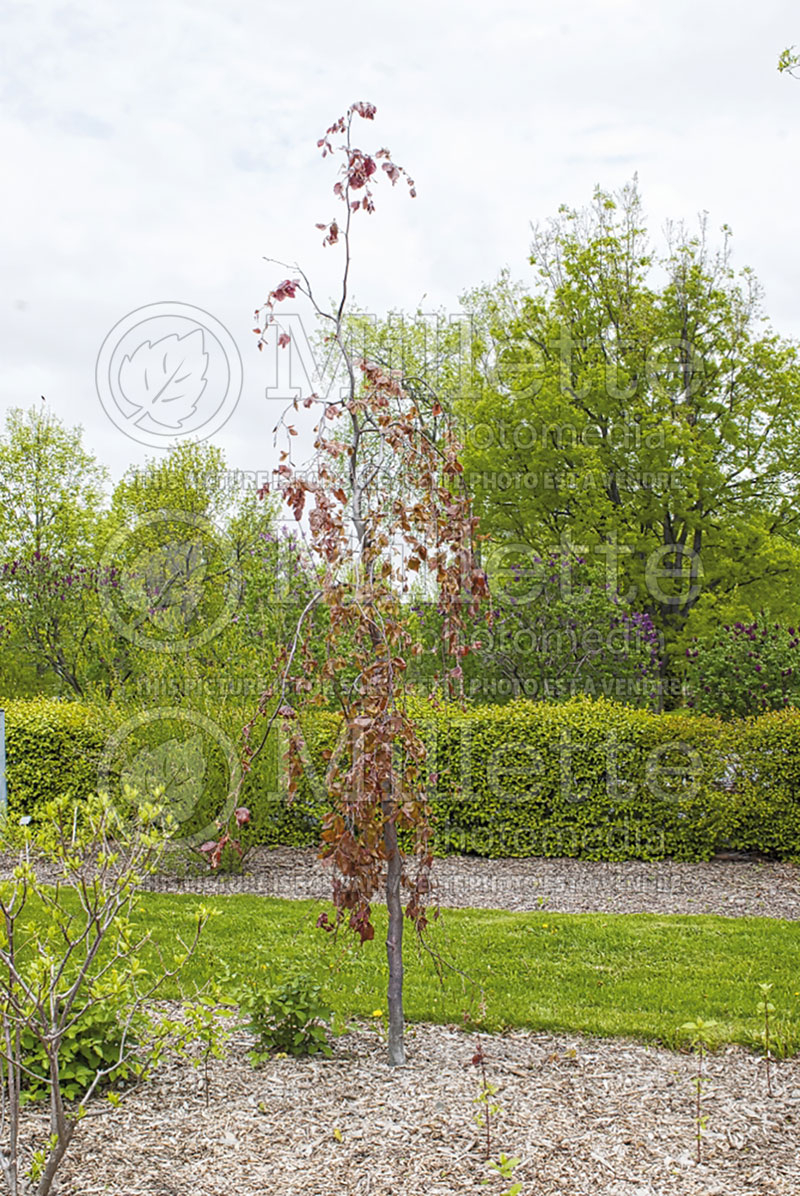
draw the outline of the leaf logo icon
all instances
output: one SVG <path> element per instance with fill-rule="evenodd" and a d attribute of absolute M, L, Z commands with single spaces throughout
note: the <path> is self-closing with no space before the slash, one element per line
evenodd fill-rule
<path fill-rule="evenodd" d="M 136 409 L 129 422 L 137 427 L 147 416 L 158 425 L 171 430 L 179 430 L 183 422 L 192 416 L 205 389 L 208 361 L 202 328 L 197 328 L 183 336 L 172 334 L 154 342 L 145 341 L 130 356 L 125 356 L 119 370 L 119 386 L 124 396 Z"/>
<path fill-rule="evenodd" d="M 203 742 L 201 734 L 186 740 L 172 739 L 151 748 L 143 748 L 122 772 L 121 779 L 123 784 L 130 785 L 144 799 L 152 796 L 154 789 L 162 789 L 166 807 L 180 823 L 192 815 L 202 795 L 206 764 L 202 750 Z"/>

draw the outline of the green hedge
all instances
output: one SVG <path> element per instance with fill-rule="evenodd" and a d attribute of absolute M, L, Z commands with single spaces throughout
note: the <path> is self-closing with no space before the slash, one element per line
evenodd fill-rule
<path fill-rule="evenodd" d="M 526 701 L 468 711 L 444 710 L 419 722 L 428 743 L 429 771 L 437 775 L 433 811 L 437 822 L 437 851 L 466 851 L 487 856 L 565 856 L 599 860 L 676 858 L 708 859 L 726 835 L 728 798 L 714 781 L 724 770 L 724 746 L 717 721 L 697 716 L 667 719 L 603 699 L 579 698 L 561 705 Z"/>
<path fill-rule="evenodd" d="M 735 763 L 731 842 L 739 850 L 755 850 L 782 858 L 800 857 L 800 709 L 790 708 L 742 720 L 737 724 L 732 746 Z"/>
<path fill-rule="evenodd" d="M 184 740 L 192 735 L 192 726 L 179 717 L 149 721 L 149 711 L 129 712 L 110 707 L 103 709 L 73 701 L 42 697 L 0 701 L 5 711 L 8 804 L 10 817 L 33 816 L 47 802 L 64 796 L 81 800 L 97 789 L 100 775 L 113 787 L 123 778 L 122 769 L 146 753 L 154 763 L 150 773 L 157 782 L 159 760 L 151 754 L 167 739 Z M 239 801 L 252 809 L 254 821 L 238 835 L 246 847 L 254 843 L 308 845 L 318 841 L 322 810 L 312 793 L 287 807 L 280 790 L 280 742 L 273 733 L 245 778 Z M 247 708 L 238 721 L 228 711 L 230 726 L 221 729 L 222 745 L 197 727 L 201 742 L 203 775 L 189 793 L 193 812 L 181 821 L 182 833 L 194 837 L 210 827 L 224 809 L 231 779 L 226 745 L 237 751 L 241 728 L 253 712 Z M 312 751 L 318 755 L 320 735 L 325 735 L 325 717 L 316 716 L 319 726 L 308 726 L 308 736 Z M 114 750 L 114 735 L 121 727 L 124 741 L 119 752 Z M 258 743 L 258 726 L 252 738 Z"/>
<path fill-rule="evenodd" d="M 24 815 L 32 816 L 45 803 L 63 796 L 82 799 L 96 789 L 99 763 L 107 736 L 107 726 L 98 711 L 76 702 L 46 697 L 0 701 L 5 713 L 6 739 L 6 767 L 9 816 L 16 819 Z"/>
<path fill-rule="evenodd" d="M 790 710 L 731 723 L 687 711 L 660 715 L 601 699 L 579 698 L 558 705 L 520 700 L 504 706 L 434 708 L 418 700 L 408 705 L 428 749 L 426 766 L 437 853 L 466 852 L 486 856 L 567 856 L 599 860 L 674 858 L 684 860 L 705 860 L 722 848 L 762 852 L 783 858 L 800 858 L 800 711 Z M 38 803 L 64 793 L 83 796 L 96 786 L 98 765 L 113 725 L 123 723 L 123 715 L 47 698 L 7 704 L 8 776 L 11 813 L 34 813 Z M 334 714 L 315 712 L 301 720 L 306 744 L 304 774 L 296 800 L 288 806 L 283 797 L 283 744 L 274 732 L 245 779 L 240 800 L 251 808 L 254 820 L 244 833 L 245 843 L 316 845 L 326 808 L 325 756 L 336 744 L 341 722 Z M 192 791 L 192 814 L 182 823 L 185 833 L 197 833 L 218 814 L 227 792 L 228 774 L 224 751 L 205 747 L 202 786 Z M 134 755 L 173 733 L 169 726 L 156 729 L 144 718 L 126 749 Z M 175 739 L 185 735 L 176 718 Z"/>
<path fill-rule="evenodd" d="M 329 807 L 324 782 L 326 766 L 323 753 L 334 746 L 339 732 L 340 721 L 335 715 L 317 711 L 312 716 L 302 718 L 301 723 L 307 748 L 304 754 L 304 775 L 297 795 L 291 803 L 286 802 L 285 760 L 286 742 L 283 735 L 273 731 L 245 779 L 241 800 L 253 813 L 252 825 L 245 829 L 243 841 L 276 846 L 312 846 L 319 843 L 323 817 Z M 259 743 L 258 726 L 253 734 L 253 743 Z M 242 717 L 242 724 L 253 715 L 248 710 Z"/>

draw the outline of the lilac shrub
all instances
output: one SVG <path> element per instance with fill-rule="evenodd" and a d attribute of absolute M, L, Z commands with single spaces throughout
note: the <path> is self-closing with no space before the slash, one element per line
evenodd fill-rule
<path fill-rule="evenodd" d="M 746 716 L 800 705 L 800 626 L 786 626 L 770 621 L 766 613 L 762 612 L 752 623 L 737 622 L 720 627 L 712 636 L 694 639 L 686 651 L 687 705 L 701 712 L 726 716 Z"/>
<path fill-rule="evenodd" d="M 485 625 L 474 629 L 477 646 L 464 663 L 466 695 L 477 702 L 503 702 L 518 697 L 563 701 L 577 694 L 602 695 L 636 706 L 658 707 L 661 669 L 661 639 L 649 613 L 633 610 L 609 584 L 603 566 L 560 552 L 544 557 L 529 557 L 527 564 L 511 565 L 492 579 L 494 619 L 488 633 Z M 422 642 L 430 646 L 435 640 L 436 612 L 419 603 L 416 607 Z"/>

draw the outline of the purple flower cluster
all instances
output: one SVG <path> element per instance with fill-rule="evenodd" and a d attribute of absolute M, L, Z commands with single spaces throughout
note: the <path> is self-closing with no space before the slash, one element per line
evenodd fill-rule
<path fill-rule="evenodd" d="M 768 621 L 762 611 L 760 618 L 749 623 L 739 621 L 721 626 L 713 637 L 695 640 L 685 649 L 688 682 L 692 691 L 688 704 L 712 713 L 745 715 L 800 704 L 800 676 L 796 654 L 800 646 L 800 634 L 795 626 L 783 627 L 780 623 Z"/>

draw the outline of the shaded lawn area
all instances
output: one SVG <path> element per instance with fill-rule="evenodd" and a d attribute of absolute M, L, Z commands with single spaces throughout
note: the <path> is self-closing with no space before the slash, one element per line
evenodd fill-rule
<path fill-rule="evenodd" d="M 473 909 L 445 911 L 429 930 L 428 945 L 442 959 L 443 985 L 439 980 L 432 955 L 418 946 L 411 923 L 406 926 L 405 1005 L 407 1020 L 459 1024 L 494 1032 L 514 1028 L 628 1037 L 675 1046 L 687 1042 L 678 1026 L 699 1017 L 719 1021 L 718 1040 L 759 1048 L 763 1022 L 757 1011 L 759 981 L 773 982 L 773 1052 L 795 1053 L 800 1047 L 800 923 L 769 919 L 698 916 L 520 913 Z M 314 926 L 321 903 L 239 895 L 207 897 L 142 893 L 138 920 L 151 931 L 167 963 L 180 951 L 176 932 L 189 941 L 202 905 L 216 912 L 204 930 L 199 950 L 184 972 L 184 982 L 199 983 L 211 976 L 262 974 L 269 981 L 294 972 L 312 972 L 321 982 L 332 1007 L 345 1016 L 371 1017 L 386 1006 L 385 910 L 375 908 L 376 939 L 360 947 L 350 932 L 341 931 L 338 939 Z M 162 995 L 180 996 L 174 984 Z M 144 959 L 154 959 L 152 946 Z"/>

